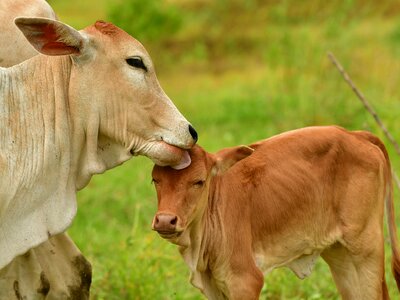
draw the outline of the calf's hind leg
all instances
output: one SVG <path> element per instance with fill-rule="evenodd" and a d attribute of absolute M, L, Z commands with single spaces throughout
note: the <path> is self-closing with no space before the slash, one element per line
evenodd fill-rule
<path fill-rule="evenodd" d="M 344 300 L 384 300 L 389 299 L 387 288 L 384 276 L 384 258 L 383 247 L 379 246 L 374 247 L 370 244 L 380 245 L 377 240 L 370 240 L 369 243 L 372 248 L 367 252 L 360 254 L 351 253 L 348 249 L 341 244 L 337 243 L 330 248 L 324 251 L 321 255 L 328 264 L 339 292 Z"/>

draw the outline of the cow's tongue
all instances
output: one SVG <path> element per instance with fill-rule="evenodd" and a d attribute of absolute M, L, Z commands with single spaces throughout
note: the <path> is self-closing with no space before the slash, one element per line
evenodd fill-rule
<path fill-rule="evenodd" d="M 191 164 L 191 159 L 189 155 L 188 151 L 182 151 L 184 152 L 180 161 L 178 164 L 171 166 L 174 169 L 179 170 L 183 169 L 187 167 Z"/>
<path fill-rule="evenodd" d="M 177 170 L 184 169 L 190 165 L 191 161 L 188 151 L 182 149 L 178 147 L 168 144 L 164 142 L 160 142 L 158 145 L 158 157 L 153 157 L 153 161 L 161 166 L 169 166 Z M 162 152 L 164 157 L 169 152 L 169 159 L 161 158 L 161 154 Z"/>

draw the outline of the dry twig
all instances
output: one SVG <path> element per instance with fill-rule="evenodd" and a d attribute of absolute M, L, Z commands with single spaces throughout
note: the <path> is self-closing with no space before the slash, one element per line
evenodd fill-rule
<path fill-rule="evenodd" d="M 398 155 L 400 156 L 400 147 L 399 145 L 390 133 L 386 127 L 383 123 L 378 115 L 372 107 L 358 88 L 354 84 L 350 77 L 336 58 L 331 52 L 328 52 L 328 57 L 340 72 L 344 79 L 349 85 L 362 103 L 367 110 L 374 118 L 376 122 L 383 132 L 388 139 L 394 147 Z M 392 173 L 397 186 L 400 191 L 400 181 L 393 169 Z"/>

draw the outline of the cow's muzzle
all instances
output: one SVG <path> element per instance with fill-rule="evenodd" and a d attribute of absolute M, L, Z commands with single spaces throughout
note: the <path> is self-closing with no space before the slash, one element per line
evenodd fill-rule
<path fill-rule="evenodd" d="M 194 143 L 196 143 L 198 139 L 198 135 L 196 131 L 190 123 L 189 125 L 189 132 L 192 137 L 194 141 Z"/>
<path fill-rule="evenodd" d="M 157 213 L 154 218 L 153 221 L 152 225 L 152 229 L 158 232 L 160 236 L 166 239 L 169 239 L 177 237 L 182 233 L 182 231 L 178 229 L 178 223 L 179 219 L 176 215 L 168 213 Z"/>

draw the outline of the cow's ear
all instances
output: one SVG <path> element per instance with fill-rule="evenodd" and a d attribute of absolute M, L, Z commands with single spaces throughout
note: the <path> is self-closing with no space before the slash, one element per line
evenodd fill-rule
<path fill-rule="evenodd" d="M 216 160 L 216 162 L 213 170 L 214 174 L 221 174 L 223 173 L 236 163 L 252 154 L 255 150 L 245 145 L 240 145 L 242 146 L 239 146 L 228 148 L 221 150 L 215 154 Z"/>
<path fill-rule="evenodd" d="M 47 55 L 58 55 L 81 54 L 86 39 L 75 29 L 61 22 L 52 19 L 32 17 L 19 17 L 14 20 L 15 23 L 35 49 L 41 53 Z"/>

